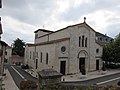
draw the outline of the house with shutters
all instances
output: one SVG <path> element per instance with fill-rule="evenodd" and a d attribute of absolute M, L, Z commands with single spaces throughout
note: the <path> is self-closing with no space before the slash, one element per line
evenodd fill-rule
<path fill-rule="evenodd" d="M 53 69 L 63 74 L 63 75 L 79 73 L 85 74 L 82 72 L 84 71 L 86 75 L 88 73 L 91 71 L 100 70 L 102 67 L 103 63 L 102 56 L 103 48 L 102 44 L 103 42 L 106 43 L 111 42 L 112 38 L 111 38 L 106 35 L 100 34 L 102 33 L 97 32 L 86 23 L 84 18 L 84 22 L 79 24 L 72 25 L 56 31 L 55 32 L 48 30 L 43 29 L 39 29 L 34 32 L 35 33 L 35 37 L 34 44 L 26 44 L 25 51 L 25 63 L 37 70 L 40 71 L 44 69 Z"/>
<path fill-rule="evenodd" d="M 4 74 L 4 65 L 5 53 L 7 45 L 4 41 L 1 40 L 1 34 L 3 33 L 2 30 L 1 17 L 0 18 L 0 88 L 1 90 L 2 82 L 2 77 Z"/>

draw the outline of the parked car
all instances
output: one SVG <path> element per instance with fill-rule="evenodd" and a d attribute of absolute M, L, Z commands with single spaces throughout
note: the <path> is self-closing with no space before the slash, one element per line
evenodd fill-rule
<path fill-rule="evenodd" d="M 115 69 L 120 68 L 120 63 L 108 62 L 106 64 L 107 69 L 108 68 Z"/>
<path fill-rule="evenodd" d="M 20 62 L 16 62 L 15 65 L 20 66 L 22 64 Z"/>
<path fill-rule="evenodd" d="M 23 69 L 29 69 L 29 65 L 27 64 L 22 64 L 21 67 Z"/>

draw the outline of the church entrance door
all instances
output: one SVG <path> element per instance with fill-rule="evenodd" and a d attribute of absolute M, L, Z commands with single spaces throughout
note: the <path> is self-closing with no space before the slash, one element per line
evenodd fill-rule
<path fill-rule="evenodd" d="M 60 64 L 60 73 L 63 73 L 61 74 L 65 75 L 66 67 L 66 61 L 61 61 Z"/>
<path fill-rule="evenodd" d="M 83 57 L 79 59 L 79 68 L 80 72 L 84 75 L 86 74 L 85 67 L 85 58 Z"/>

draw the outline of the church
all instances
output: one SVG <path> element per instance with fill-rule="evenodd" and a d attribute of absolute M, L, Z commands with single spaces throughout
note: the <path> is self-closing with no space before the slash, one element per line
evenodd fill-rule
<path fill-rule="evenodd" d="M 103 65 L 102 55 L 103 49 L 103 45 L 112 41 L 112 38 L 111 38 L 106 35 L 97 32 L 86 23 L 85 19 L 84 17 L 84 22 L 79 24 L 68 26 L 64 28 L 57 31 L 52 31 L 43 29 L 39 29 L 34 32 L 35 33 L 35 37 L 34 44 L 26 44 L 25 51 L 25 63 L 27 64 L 38 71 L 40 71 L 44 69 L 51 69 L 51 68 L 63 74 L 64 75 L 79 73 L 86 74 L 92 71 L 99 70 L 101 70 Z"/>

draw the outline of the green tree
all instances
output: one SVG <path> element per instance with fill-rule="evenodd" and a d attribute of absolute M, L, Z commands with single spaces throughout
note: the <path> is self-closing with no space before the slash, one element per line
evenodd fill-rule
<path fill-rule="evenodd" d="M 25 44 L 25 42 L 22 42 L 24 41 L 18 38 L 15 40 L 14 40 L 12 52 L 13 56 L 15 53 L 15 55 L 24 56 Z"/>
<path fill-rule="evenodd" d="M 102 55 L 103 60 L 107 62 L 111 62 L 118 63 L 119 62 L 120 64 L 120 35 L 119 35 L 114 39 L 115 40 L 110 43 L 106 45 L 104 45 L 103 50 L 103 57 Z"/>
<path fill-rule="evenodd" d="M 115 37 L 114 48 L 114 58 L 116 62 L 120 62 L 120 33 L 117 37 L 116 39 Z"/>

